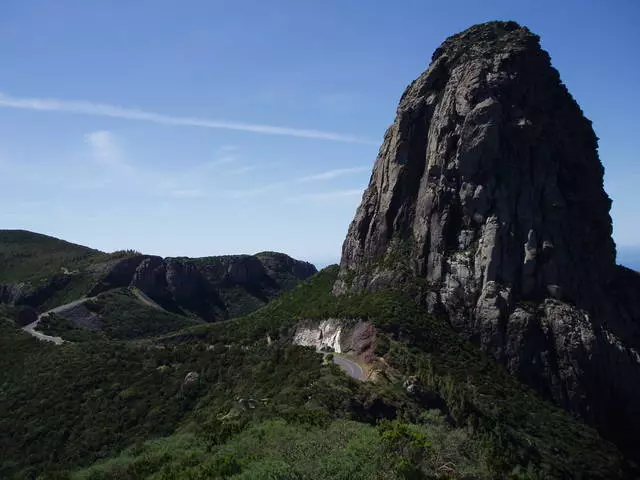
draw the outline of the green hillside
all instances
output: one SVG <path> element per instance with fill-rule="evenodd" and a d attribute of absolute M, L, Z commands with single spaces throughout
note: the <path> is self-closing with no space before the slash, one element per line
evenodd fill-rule
<path fill-rule="evenodd" d="M 72 271 L 85 265 L 90 261 L 95 260 L 104 254 L 96 250 L 64 241 L 49 236 L 21 230 L 0 230 L 0 282 L 21 282 L 35 280 L 62 273 L 64 268 Z"/>
<path fill-rule="evenodd" d="M 83 305 L 71 311 L 58 314 L 50 314 L 41 321 L 38 330 L 50 336 L 59 336 L 66 340 L 73 341 L 87 341 L 100 339 L 119 340 L 127 340 L 144 338 L 164 334 L 203 323 L 199 318 L 191 318 L 165 311 L 143 303 L 136 295 L 133 289 L 125 288 L 108 291 L 99 295 L 94 299 L 86 301 Z"/>
<path fill-rule="evenodd" d="M 132 251 L 122 251 L 111 253 L 106 253 L 45 235 L 22 230 L 0 230 L 0 284 L 17 285 L 22 292 L 20 302 L 37 308 L 43 311 L 83 297 L 89 293 L 110 263 L 119 261 L 137 254 Z"/>
<path fill-rule="evenodd" d="M 29 478 L 45 473 L 52 478 L 463 478 L 467 475 L 483 478 L 628 478 L 629 473 L 619 452 L 590 428 L 543 400 L 450 330 L 446 324 L 427 314 L 411 300 L 414 288 L 338 298 L 329 294 L 338 270 L 332 266 L 251 315 L 228 322 L 195 326 L 179 333 L 140 342 L 90 341 L 57 346 L 38 344 L 5 319 L 0 336 L 0 410 L 13 413 L 0 416 L 1 478 Z M 387 366 L 375 382 L 359 382 L 350 378 L 311 349 L 289 345 L 291 328 L 302 318 L 369 318 L 378 330 L 377 352 Z M 402 383 L 409 375 L 416 377 L 431 396 L 410 395 Z M 189 371 L 199 374 L 195 382 L 184 382 Z M 444 400 L 445 407 L 432 403 L 433 395 Z"/>

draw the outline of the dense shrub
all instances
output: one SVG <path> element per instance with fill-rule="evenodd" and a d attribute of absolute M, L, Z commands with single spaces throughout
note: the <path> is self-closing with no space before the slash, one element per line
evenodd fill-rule
<path fill-rule="evenodd" d="M 250 316 L 218 324 L 198 325 L 153 341 L 95 341 L 57 346 L 39 343 L 8 322 L 0 324 L 0 411 L 12 413 L 0 415 L 0 478 L 30 478 L 44 472 L 63 476 L 66 469 L 78 478 L 214 478 L 234 475 L 238 478 L 460 478 L 467 474 L 482 478 L 624 478 L 620 454 L 592 430 L 539 397 L 413 301 L 415 288 L 336 298 L 330 294 L 336 271 L 332 266 Z M 310 349 L 289 345 L 291 327 L 302 319 L 328 318 L 366 318 L 376 325 L 380 337 L 378 354 L 383 355 L 393 374 L 380 383 L 356 382 Z M 401 382 L 406 376 L 415 376 L 425 389 L 436 392 L 447 403 L 442 412 L 429 411 L 418 396 L 408 394 Z M 198 373 L 198 388 L 186 392 L 182 383 L 188 372 Z M 90 469 L 72 472 L 96 462 Z"/>

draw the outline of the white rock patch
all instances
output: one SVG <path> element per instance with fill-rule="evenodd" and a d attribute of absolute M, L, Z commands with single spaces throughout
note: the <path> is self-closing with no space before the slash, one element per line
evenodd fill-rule
<path fill-rule="evenodd" d="M 301 326 L 296 330 L 293 341 L 294 344 L 304 346 L 314 347 L 318 350 L 324 347 L 330 347 L 337 353 L 342 353 L 341 346 L 342 327 L 337 319 L 329 319 L 321 321 L 316 327 L 306 326 Z"/>

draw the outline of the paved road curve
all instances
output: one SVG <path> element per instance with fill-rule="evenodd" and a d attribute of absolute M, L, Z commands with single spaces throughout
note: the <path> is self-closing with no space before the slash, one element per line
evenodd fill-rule
<path fill-rule="evenodd" d="M 44 341 L 52 342 L 58 345 L 62 344 L 65 341 L 60 337 L 55 337 L 44 334 L 35 330 L 42 318 L 50 313 L 59 313 L 83 303 L 90 299 L 86 298 L 83 298 L 55 308 L 39 315 L 37 320 L 23 327 L 23 331 L 27 332 L 39 340 Z"/>
<path fill-rule="evenodd" d="M 333 359 L 334 363 L 338 365 L 344 369 L 348 375 L 358 380 L 365 381 L 365 375 L 362 367 L 356 363 L 344 357 L 340 356 L 334 356 Z"/>
<path fill-rule="evenodd" d="M 39 340 L 44 341 L 52 342 L 58 345 L 62 344 L 65 341 L 60 337 L 55 337 L 44 334 L 35 330 L 42 316 L 41 314 L 36 321 L 24 327 L 23 326 L 23 331 L 27 332 Z"/>

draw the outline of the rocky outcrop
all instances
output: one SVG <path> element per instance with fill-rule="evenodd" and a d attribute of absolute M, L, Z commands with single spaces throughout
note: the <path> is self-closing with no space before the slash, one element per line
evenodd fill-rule
<path fill-rule="evenodd" d="M 294 259 L 285 254 L 276 252 L 262 252 L 255 255 L 261 262 L 267 275 L 274 280 L 279 287 L 286 290 L 292 289 L 297 283 L 296 279 L 305 279 L 310 277 L 317 272 L 316 267 L 310 263 Z"/>
<path fill-rule="evenodd" d="M 128 283 L 132 286 L 135 286 L 148 295 L 152 297 L 161 297 L 166 294 L 167 286 L 167 271 L 164 259 L 160 257 L 147 257 L 138 263 L 133 273 L 123 280 L 130 282 Z"/>
<path fill-rule="evenodd" d="M 293 344 L 304 346 L 313 347 L 320 351 L 324 349 L 339 353 L 344 353 L 341 344 L 343 325 L 341 321 L 336 319 L 328 319 L 322 321 L 317 324 L 309 323 L 299 325 L 294 333 Z"/>
<path fill-rule="evenodd" d="M 162 261 L 161 257 L 152 257 L 144 255 L 134 255 L 123 259 L 113 260 L 105 265 L 101 264 L 96 268 L 99 273 L 99 280 L 89 293 L 88 296 L 94 296 L 111 289 L 129 285 L 134 277 L 139 266 L 143 263 L 148 263 L 154 259 Z"/>
<path fill-rule="evenodd" d="M 184 390 L 194 388 L 198 384 L 200 376 L 197 372 L 188 372 L 185 377 L 182 384 L 182 389 Z"/>
<path fill-rule="evenodd" d="M 238 284 L 244 284 L 259 281 L 267 274 L 262 263 L 258 258 L 251 256 L 242 256 L 229 263 L 226 269 L 225 278 L 227 282 Z"/>
<path fill-rule="evenodd" d="M 240 255 L 199 258 L 163 258 L 155 256 L 140 256 L 126 259 L 114 265 L 91 293 L 95 294 L 110 288 L 132 286 L 137 288 L 163 308 L 176 313 L 190 313 L 209 321 L 213 321 L 247 314 L 263 305 L 283 291 L 292 288 L 299 282 L 315 273 L 315 266 L 295 260 L 283 254 L 261 254 L 256 256 Z"/>
<path fill-rule="evenodd" d="M 73 274 L 56 274 L 42 282 L 35 284 L 31 282 L 23 282 L 15 284 L 6 284 L 0 285 L 0 303 L 11 305 L 27 305 L 33 307 L 37 307 L 45 302 L 58 291 L 66 287 L 73 280 Z"/>
<path fill-rule="evenodd" d="M 351 353 L 367 361 L 373 360 L 375 348 L 376 332 L 375 328 L 370 322 L 358 320 L 348 320 L 331 318 L 320 321 L 302 321 L 294 328 L 292 344 L 313 347 L 318 350 L 331 351 L 338 353 Z"/>
<path fill-rule="evenodd" d="M 431 66 L 403 93 L 393 125 L 387 131 L 368 185 L 344 243 L 339 277 L 334 287 L 334 294 L 390 287 L 416 277 L 424 279 L 424 303 L 435 313 L 445 316 L 454 328 L 472 339 L 519 377 L 562 406 L 579 413 L 609 436 L 620 440 L 627 432 L 640 430 L 640 360 L 638 356 L 640 315 L 636 274 L 616 267 L 608 197 L 603 188 L 603 169 L 598 156 L 596 135 L 550 62 L 549 55 L 540 48 L 538 37 L 514 22 L 493 22 L 473 27 L 446 40 L 433 54 Z M 626 448 L 640 448 L 637 439 L 626 437 Z"/>
<path fill-rule="evenodd" d="M 0 284 L 0 303 L 4 304 L 13 305 L 22 297 L 22 293 L 25 288 L 25 284 L 21 283 L 19 284 Z"/>

